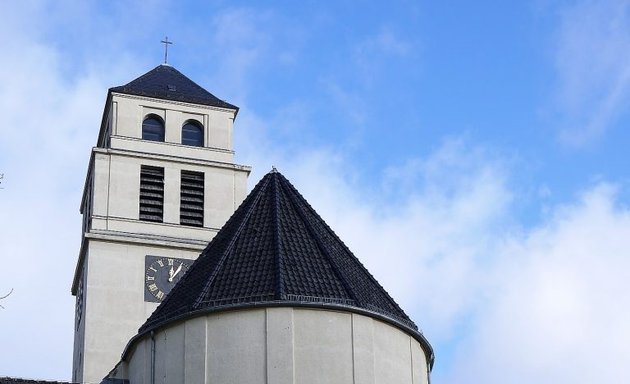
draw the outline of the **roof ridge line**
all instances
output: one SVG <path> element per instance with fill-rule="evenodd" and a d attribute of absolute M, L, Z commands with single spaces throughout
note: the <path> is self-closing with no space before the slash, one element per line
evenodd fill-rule
<path fill-rule="evenodd" d="M 327 259 L 334 273 L 341 282 L 344 288 L 344 289 L 355 302 L 357 306 L 362 306 L 361 302 L 349 283 L 345 278 L 344 274 L 340 273 L 340 268 L 329 253 L 328 250 L 323 244 L 321 240 L 316 234 L 311 224 L 307 218 L 305 213 L 301 208 L 301 204 L 295 204 L 293 195 L 289 194 L 289 201 L 296 211 L 302 220 L 306 228 L 316 243 L 321 252 Z M 287 182 L 291 191 L 301 196 L 297 190 L 289 183 Z M 302 197 L 308 207 L 311 207 L 306 200 Z"/>
<path fill-rule="evenodd" d="M 224 264 L 236 241 L 249 219 L 255 207 L 261 199 L 262 193 L 256 195 L 256 199 L 251 204 L 248 210 L 242 220 L 239 226 L 234 233 L 228 245 L 225 249 L 221 258 L 215 267 L 210 276 L 204 285 L 200 295 L 194 300 L 193 309 L 197 309 L 203 300 L 201 299 L 206 296 L 210 289 L 218 272 Z M 267 186 L 270 180 L 266 180 L 265 184 L 261 185 L 261 189 Z"/>
<path fill-rule="evenodd" d="M 273 202 L 274 206 L 273 215 L 274 224 L 275 228 L 274 233 L 274 239 L 276 250 L 276 299 L 285 299 L 284 278 L 284 258 L 280 230 L 280 217 L 279 213 L 280 209 L 280 194 L 279 181 L 277 176 L 273 177 L 273 175 L 277 175 L 279 173 L 272 171 L 273 183 Z"/>

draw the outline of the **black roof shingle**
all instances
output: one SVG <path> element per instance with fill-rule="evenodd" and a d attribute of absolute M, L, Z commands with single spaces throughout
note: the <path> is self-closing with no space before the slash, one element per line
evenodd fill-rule
<path fill-rule="evenodd" d="M 211 106 L 236 110 L 238 113 L 238 107 L 219 99 L 215 96 L 191 80 L 173 67 L 167 64 L 161 64 L 143 75 L 124 85 L 110 88 L 110 92 L 115 92 L 119 93 L 163 99 Z"/>

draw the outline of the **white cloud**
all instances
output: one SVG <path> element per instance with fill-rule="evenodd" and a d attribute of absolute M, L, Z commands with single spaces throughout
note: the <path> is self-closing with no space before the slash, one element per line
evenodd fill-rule
<path fill-rule="evenodd" d="M 630 321 L 630 308 L 626 305 L 630 286 L 630 211 L 626 208 L 615 205 L 615 192 L 611 185 L 601 184 L 590 189 L 574 204 L 555 208 L 553 218 L 520 237 L 514 237 L 500 252 L 500 262 L 490 266 L 491 283 L 486 286 L 485 300 L 481 303 L 473 326 L 460 347 L 458 357 L 446 382 L 455 383 L 483 382 L 538 383 L 587 383 L 594 382 L 613 383 L 628 382 L 630 378 L 626 365 L 630 358 L 630 332 L 627 325 Z"/>
<path fill-rule="evenodd" d="M 583 1 L 565 8 L 561 13 L 555 56 L 555 61 L 559 84 L 557 99 L 560 111 L 566 118 L 566 128 L 562 131 L 561 138 L 566 143 L 577 146 L 583 146 L 605 134 L 624 112 L 624 108 L 630 98 L 630 3 L 622 0 L 614 0 L 605 2 Z"/>

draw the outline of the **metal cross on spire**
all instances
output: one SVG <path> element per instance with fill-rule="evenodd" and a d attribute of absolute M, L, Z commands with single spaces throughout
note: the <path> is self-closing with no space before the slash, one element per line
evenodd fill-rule
<path fill-rule="evenodd" d="M 164 64 L 167 64 L 168 52 L 168 45 L 172 45 L 174 43 L 169 41 L 167 35 L 164 40 L 160 41 L 165 45 Z"/>

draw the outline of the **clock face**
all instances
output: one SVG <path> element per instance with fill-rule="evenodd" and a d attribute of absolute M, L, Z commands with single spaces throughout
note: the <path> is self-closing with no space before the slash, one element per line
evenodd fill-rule
<path fill-rule="evenodd" d="M 161 302 L 175 285 L 181 278 L 187 270 L 191 261 L 186 259 L 173 258 L 167 257 L 151 256 L 147 255 L 145 259 L 145 301 L 156 302 Z"/>

